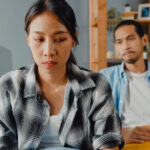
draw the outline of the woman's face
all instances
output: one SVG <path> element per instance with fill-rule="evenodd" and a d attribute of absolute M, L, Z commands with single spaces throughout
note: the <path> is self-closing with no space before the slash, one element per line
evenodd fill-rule
<path fill-rule="evenodd" d="M 31 22 L 29 28 L 29 32 L 27 35 L 27 40 L 33 56 L 34 60 L 38 66 L 39 70 L 44 71 L 44 70 L 51 71 L 57 71 L 61 69 L 66 69 L 66 63 L 70 55 L 70 53 L 73 46 L 74 48 L 75 43 L 66 27 L 60 22 L 58 18 L 54 13 L 50 12 L 46 11 L 48 12 L 44 12 L 41 14 L 36 16 Z"/>

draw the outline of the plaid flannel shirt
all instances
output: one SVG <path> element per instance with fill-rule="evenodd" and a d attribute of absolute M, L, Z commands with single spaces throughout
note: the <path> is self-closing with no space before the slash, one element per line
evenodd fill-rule
<path fill-rule="evenodd" d="M 122 138 L 120 134 L 120 121 L 116 112 L 113 101 L 110 88 L 108 83 L 103 75 L 94 72 L 79 68 L 77 65 L 71 64 L 70 70 L 69 68 L 67 72 L 68 72 L 69 81 L 71 88 L 68 98 L 67 103 L 64 103 L 66 109 L 62 119 L 61 126 L 59 132 L 59 138 L 62 145 L 66 147 L 71 147 L 89 150 L 90 149 L 107 148 L 113 147 L 118 145 L 121 147 L 123 143 Z M 50 107 L 47 102 L 43 98 L 38 86 L 36 78 L 36 65 L 29 65 L 31 66 L 24 67 L 18 70 L 10 72 L 2 76 L 0 80 L 0 150 L 33 150 L 37 149 L 41 139 L 46 127 L 49 117 L 50 112 Z"/>

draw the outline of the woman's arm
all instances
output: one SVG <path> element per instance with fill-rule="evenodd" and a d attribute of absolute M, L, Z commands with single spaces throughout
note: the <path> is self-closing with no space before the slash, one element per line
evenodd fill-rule
<path fill-rule="evenodd" d="M 121 135 L 121 123 L 118 115 L 116 111 L 114 103 L 111 92 L 111 89 L 106 79 L 103 75 L 99 76 L 98 76 L 96 80 L 96 86 L 94 90 L 93 89 L 92 97 L 93 101 L 90 113 L 91 120 L 94 122 L 93 129 L 94 129 L 93 144 L 93 145 L 96 150 L 99 146 L 99 149 L 104 150 L 116 150 L 118 149 L 117 145 L 118 146 L 121 148 L 123 145 L 123 139 Z"/>
<path fill-rule="evenodd" d="M 0 80 L 0 112 L 0 150 L 9 150 L 7 149 L 16 150 L 17 148 L 17 137 L 16 132 L 15 119 L 13 118 L 13 114 L 12 110 L 10 97 L 11 97 L 9 93 L 11 93 L 6 89 L 11 89 L 12 85 L 11 87 L 10 82 L 4 82 L 2 77 Z"/>
<path fill-rule="evenodd" d="M 16 150 L 17 148 L 17 136 L 16 136 L 11 132 L 9 128 L 7 128 L 5 124 L 0 120 L 0 150 L 4 150 L 5 149 L 6 150 L 11 149 L 12 150 Z"/>

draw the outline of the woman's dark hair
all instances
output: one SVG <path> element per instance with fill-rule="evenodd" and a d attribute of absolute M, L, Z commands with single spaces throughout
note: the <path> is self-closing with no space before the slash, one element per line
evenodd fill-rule
<path fill-rule="evenodd" d="M 145 34 L 141 25 L 141 24 L 133 20 L 123 20 L 125 21 L 121 21 L 114 29 L 114 41 L 115 39 L 115 33 L 117 29 L 123 26 L 129 25 L 133 25 L 135 28 L 136 33 L 138 34 L 140 38 L 142 38 L 144 34 Z"/>
<path fill-rule="evenodd" d="M 49 11 L 54 13 L 60 19 L 61 23 L 65 25 L 65 26 L 68 30 L 74 41 L 78 44 L 78 39 L 76 35 L 77 31 L 77 25 L 75 15 L 73 10 L 68 3 L 64 0 L 36 0 L 33 4 L 29 9 L 25 17 L 25 30 L 28 35 L 29 31 L 29 28 L 30 24 L 34 17 L 44 12 L 45 11 Z M 67 63 L 69 63 L 70 65 L 71 62 L 75 64 L 76 64 L 76 61 L 74 56 L 72 52 L 71 52 Z"/>

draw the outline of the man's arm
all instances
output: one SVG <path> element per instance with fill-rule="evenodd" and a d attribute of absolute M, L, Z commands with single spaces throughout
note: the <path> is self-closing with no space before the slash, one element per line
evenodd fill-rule
<path fill-rule="evenodd" d="M 134 143 L 144 143 L 146 141 L 150 141 L 150 126 L 137 126 L 137 127 L 130 129 L 128 129 L 122 128 L 122 134 L 124 138 L 125 142 L 125 144 Z"/>

